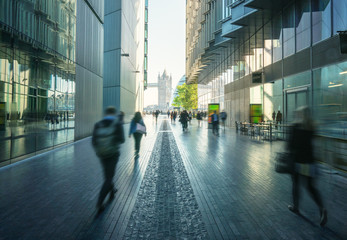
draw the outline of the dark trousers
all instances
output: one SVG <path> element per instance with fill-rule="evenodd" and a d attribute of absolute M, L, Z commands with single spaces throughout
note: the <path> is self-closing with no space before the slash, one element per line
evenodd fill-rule
<path fill-rule="evenodd" d="M 293 203 L 296 208 L 299 208 L 299 206 L 300 190 L 299 192 L 300 185 L 300 181 L 305 181 L 306 183 L 306 187 L 310 195 L 315 202 L 322 211 L 323 205 L 319 192 L 315 187 L 314 184 L 314 178 L 297 174 L 298 173 L 296 173 L 292 175 L 293 186 L 292 190 L 293 198 Z"/>
<path fill-rule="evenodd" d="M 140 144 L 142 137 L 143 134 L 139 133 L 135 133 L 133 134 L 135 141 L 135 150 L 138 154 L 140 150 Z"/>
<path fill-rule="evenodd" d="M 100 206 L 103 202 L 107 195 L 109 193 L 114 189 L 113 178 L 115 174 L 115 170 L 119 157 L 119 155 L 109 158 L 103 159 L 101 159 L 101 163 L 103 168 L 104 176 L 104 182 L 102 187 L 100 191 L 98 202 L 98 206 Z"/>
<path fill-rule="evenodd" d="M 219 134 L 218 131 L 219 130 L 218 127 L 218 122 L 212 122 L 212 132 L 217 135 Z"/>
<path fill-rule="evenodd" d="M 187 130 L 188 125 L 187 121 L 183 121 L 182 124 L 183 132 L 186 128 Z"/>

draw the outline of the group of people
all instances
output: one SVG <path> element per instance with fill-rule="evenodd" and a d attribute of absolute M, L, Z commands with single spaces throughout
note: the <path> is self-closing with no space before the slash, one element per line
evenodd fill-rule
<path fill-rule="evenodd" d="M 314 162 L 313 145 L 314 127 L 312 118 L 310 116 L 310 110 L 306 107 L 302 107 L 296 111 L 297 118 L 292 128 L 290 138 L 288 142 L 287 147 L 290 153 L 290 158 L 293 163 L 292 180 L 292 188 L 293 204 L 288 206 L 289 210 L 295 213 L 299 214 L 299 199 L 300 193 L 299 189 L 302 182 L 306 182 L 306 187 L 311 196 L 319 208 L 321 218 L 320 225 L 323 226 L 327 223 L 327 211 L 324 205 L 320 194 L 314 185 L 315 179 Z M 115 173 L 115 169 L 120 155 L 120 145 L 125 142 L 123 123 L 124 113 L 117 114 L 115 107 L 108 107 L 105 111 L 105 117 L 100 121 L 95 124 L 92 139 L 92 144 L 103 168 L 104 176 L 104 182 L 100 191 L 97 206 L 98 214 L 104 209 L 104 200 L 109 193 L 109 200 L 113 200 L 117 190 L 113 184 L 113 178 Z M 129 132 L 129 138 L 133 135 L 135 142 L 135 156 L 139 157 L 141 139 L 146 133 L 146 128 L 140 112 L 136 112 L 131 122 Z M 212 128 L 212 133 L 218 136 L 219 132 L 218 127 L 220 118 L 224 126 L 227 115 L 223 110 L 219 115 L 215 110 L 211 116 Z M 188 123 L 192 117 L 192 113 L 183 110 L 179 116 L 183 131 L 187 131 L 188 127 Z M 200 122 L 204 114 L 199 111 L 196 115 L 200 127 Z M 178 112 L 168 112 L 168 116 L 175 119 Z M 158 119 L 159 111 L 155 111 L 154 116 Z"/>
<path fill-rule="evenodd" d="M 104 182 L 100 191 L 97 203 L 97 210 L 100 214 L 104 209 L 104 200 L 109 193 L 109 201 L 113 200 L 117 190 L 113 184 L 113 179 L 116 167 L 120 154 L 120 145 L 125 142 L 123 123 L 124 113 L 120 112 L 119 115 L 114 107 L 108 107 L 105 111 L 105 115 L 103 119 L 95 124 L 92 139 L 92 144 L 96 153 L 100 160 L 103 169 L 104 177 Z M 146 128 L 140 112 L 136 112 L 131 122 L 129 130 L 129 138 L 133 135 L 135 142 L 135 160 L 139 157 L 141 139 L 143 135 L 147 136 Z"/>

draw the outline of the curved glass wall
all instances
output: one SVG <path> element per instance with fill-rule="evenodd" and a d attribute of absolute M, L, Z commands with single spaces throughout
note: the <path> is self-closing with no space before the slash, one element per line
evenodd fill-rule
<path fill-rule="evenodd" d="M 15 158 L 74 140 L 75 96 L 75 58 L 76 4 L 75 0 L 48 1 L 44 0 L 34 1 L 1 1 L 0 10 L 0 146 L 0 163 Z"/>

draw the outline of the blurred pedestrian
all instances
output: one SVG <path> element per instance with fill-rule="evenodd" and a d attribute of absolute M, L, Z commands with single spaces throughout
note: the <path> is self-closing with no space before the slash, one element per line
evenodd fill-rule
<path fill-rule="evenodd" d="M 104 182 L 100 191 L 98 201 L 96 206 L 99 214 L 104 208 L 103 202 L 109 192 L 110 194 L 109 200 L 113 200 L 117 189 L 114 188 L 113 179 L 115 172 L 116 165 L 118 161 L 120 154 L 119 148 L 121 144 L 125 142 L 123 125 L 119 120 L 119 116 L 116 115 L 116 109 L 112 106 L 106 108 L 105 113 L 105 117 L 100 121 L 95 124 L 93 132 L 92 140 L 92 144 L 96 153 L 100 160 L 103 169 L 104 177 Z"/>
<path fill-rule="evenodd" d="M 196 116 L 196 117 L 198 121 L 198 127 L 200 127 L 200 123 L 202 119 L 202 114 L 199 110 Z"/>
<path fill-rule="evenodd" d="M 180 115 L 180 119 L 179 121 L 181 122 L 183 131 L 189 130 L 188 129 L 188 124 L 189 116 L 186 110 L 184 110 Z"/>
<path fill-rule="evenodd" d="M 192 113 L 191 110 L 188 114 L 188 119 L 190 125 L 191 123 L 192 117 Z"/>
<path fill-rule="evenodd" d="M 170 111 L 168 109 L 167 113 L 168 119 L 170 116 Z"/>
<path fill-rule="evenodd" d="M 157 124 L 158 117 L 160 112 L 158 111 L 160 110 L 156 110 L 155 112 L 155 116 L 156 122 Z"/>
<path fill-rule="evenodd" d="M 214 112 L 211 116 L 212 126 L 212 130 L 213 134 L 216 134 L 214 135 L 219 136 L 219 117 L 216 111 L 214 111 Z"/>
<path fill-rule="evenodd" d="M 178 113 L 175 111 L 173 117 L 175 123 L 177 116 Z"/>
<path fill-rule="evenodd" d="M 142 136 L 147 134 L 146 131 L 146 127 L 144 123 L 140 112 L 136 112 L 131 122 L 129 132 L 129 138 L 133 135 L 135 142 L 135 156 L 138 157 L 139 155 L 141 139 L 142 139 Z"/>
<path fill-rule="evenodd" d="M 292 129 L 290 138 L 288 146 L 294 162 L 295 164 L 295 169 L 292 175 L 292 180 L 293 184 L 292 188 L 293 200 L 293 205 L 288 206 L 289 210 L 295 213 L 299 213 L 299 196 L 300 198 L 299 189 L 300 185 L 304 180 L 306 183 L 306 187 L 310 195 L 318 206 L 320 211 L 320 225 L 323 226 L 327 223 L 327 212 L 324 206 L 320 195 L 314 184 L 315 176 L 316 169 L 314 163 L 313 144 L 314 128 L 312 119 L 310 115 L 310 110 L 307 106 L 297 109 L 296 114 L 296 118 L 295 123 Z"/>
<path fill-rule="evenodd" d="M 220 118 L 221 118 L 224 129 L 225 132 L 225 122 L 227 118 L 227 113 L 223 110 L 220 114 Z"/>
<path fill-rule="evenodd" d="M 279 109 L 276 116 L 276 124 L 280 123 L 281 125 L 282 123 L 282 114 Z"/>
<path fill-rule="evenodd" d="M 276 113 L 275 110 L 272 114 L 272 119 L 274 123 L 276 118 Z"/>

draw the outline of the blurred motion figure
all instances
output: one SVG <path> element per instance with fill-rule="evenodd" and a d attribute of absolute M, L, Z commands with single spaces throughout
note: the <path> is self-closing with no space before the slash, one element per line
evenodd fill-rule
<path fill-rule="evenodd" d="M 143 134 L 147 135 L 146 131 L 146 127 L 143 120 L 140 112 L 136 112 L 131 122 L 129 132 L 129 138 L 130 138 L 132 134 L 134 136 L 135 144 L 135 156 L 138 156 L 139 154 L 140 149 L 140 145 Z"/>
<path fill-rule="evenodd" d="M 310 115 L 310 109 L 306 106 L 296 109 L 296 118 L 291 134 L 288 145 L 291 154 L 295 165 L 294 171 L 292 175 L 292 183 L 293 205 L 288 206 L 289 210 L 295 213 L 299 213 L 299 196 L 300 198 L 299 189 L 301 181 L 306 181 L 306 186 L 309 193 L 312 198 L 319 207 L 321 219 L 320 220 L 320 225 L 323 226 L 327 223 L 327 212 L 323 205 L 321 197 L 318 191 L 315 187 L 314 181 L 315 173 L 313 146 L 312 142 L 314 134 L 314 126 L 313 121 Z"/>
<path fill-rule="evenodd" d="M 104 182 L 100 191 L 97 206 L 96 205 L 99 214 L 104 208 L 103 201 L 110 192 L 110 200 L 113 200 L 117 189 L 114 188 L 113 179 L 115 172 L 116 165 L 118 161 L 120 154 L 119 147 L 120 149 L 120 144 L 125 143 L 123 124 L 121 115 L 116 116 L 116 109 L 111 106 L 106 108 L 105 113 L 105 117 L 100 121 L 95 124 L 92 139 L 92 144 L 96 153 L 99 158 L 103 168 L 104 176 Z"/>

